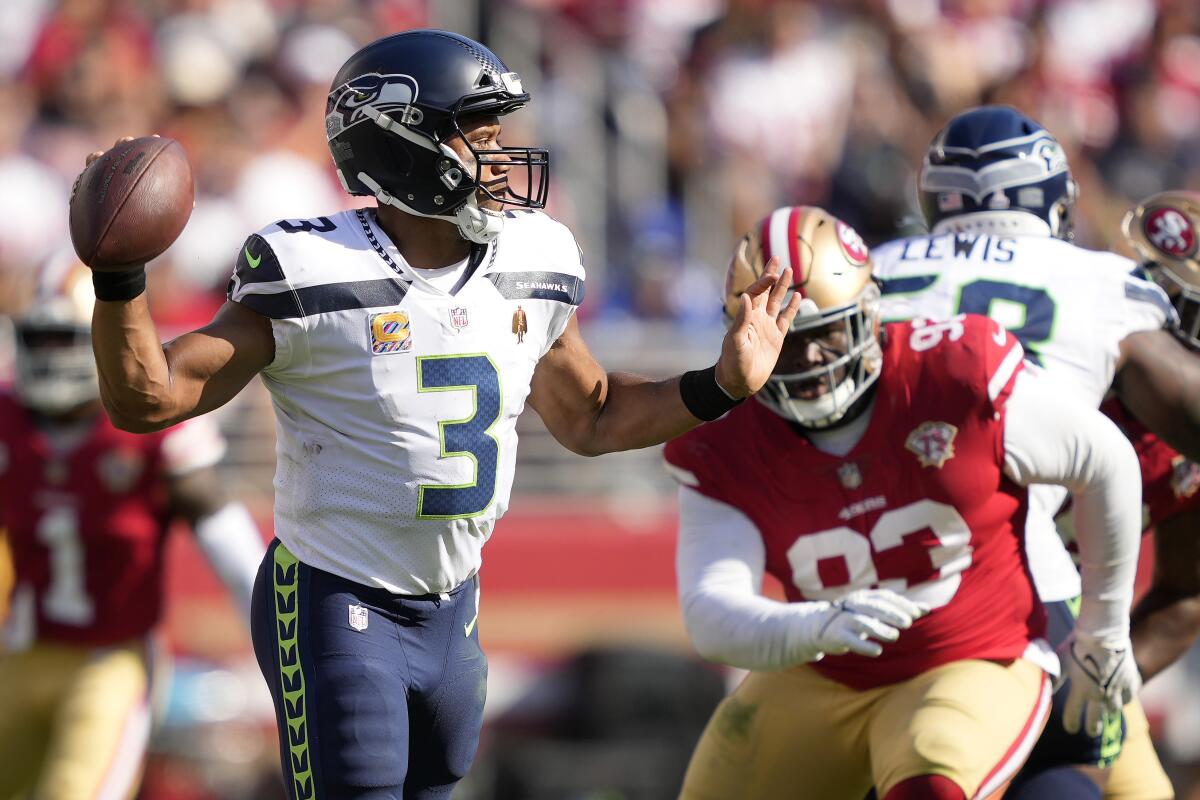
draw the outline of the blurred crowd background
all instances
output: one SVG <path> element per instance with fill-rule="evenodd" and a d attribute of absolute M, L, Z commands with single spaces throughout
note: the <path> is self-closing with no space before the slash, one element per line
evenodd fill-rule
<path fill-rule="evenodd" d="M 654 375 L 705 365 L 719 337 L 722 271 L 734 240 L 768 210 L 782 204 L 819 203 L 857 228 L 870 245 L 919 229 L 914 172 L 933 133 L 953 114 L 978 102 L 1009 102 L 1039 120 L 1062 141 L 1081 192 L 1076 218 L 1077 242 L 1092 249 L 1118 247 L 1118 220 L 1133 200 L 1167 188 L 1200 189 L 1200 4 L 1189 0 L 217 0 L 4 0 L 0 18 L 0 315 L 19 314 L 37 267 L 67 249 L 67 195 L 86 154 L 124 135 L 159 133 L 181 141 L 196 175 L 197 205 L 183 237 L 151 267 L 150 300 L 165 337 L 206 321 L 220 303 L 238 249 L 248 233 L 278 219 L 310 218 L 364 202 L 340 191 L 325 146 L 322 117 L 330 79 L 347 56 L 371 38 L 412 27 L 445 27 L 483 40 L 522 76 L 535 102 L 504 122 L 507 143 L 549 145 L 553 164 L 549 211 L 576 231 L 589 269 L 584 333 L 605 365 Z M 728 677 L 691 660 L 674 605 L 671 548 L 673 494 L 653 452 L 577 460 L 549 440 L 536 419 L 526 419 L 513 507 L 485 558 L 483 638 L 493 662 L 488 731 L 477 771 L 460 797 L 663 797 Z M 154 800 L 277 797 L 269 704 L 248 654 L 248 637 L 206 576 L 177 569 L 167 636 L 178 658 L 142 796 Z M 1200 759 L 1200 698 L 1187 664 L 1152 683 L 1147 700 L 1160 748 L 1182 797 L 1200 797 L 1192 776 Z M 232 446 L 225 472 L 269 532 L 273 428 L 263 393 L 255 389 L 220 414 Z M 179 565 L 195 556 L 180 545 Z"/>

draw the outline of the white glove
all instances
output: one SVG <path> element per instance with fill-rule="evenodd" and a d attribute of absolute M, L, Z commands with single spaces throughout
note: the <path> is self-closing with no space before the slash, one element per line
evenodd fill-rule
<path fill-rule="evenodd" d="M 1064 711 L 1063 726 L 1068 733 L 1077 733 L 1080 728 L 1080 716 L 1084 718 L 1083 731 L 1090 736 L 1101 735 L 1104 715 L 1116 715 L 1136 696 L 1141 687 L 1141 677 L 1133 658 L 1131 642 L 1127 636 L 1104 641 L 1077 629 L 1074 636 L 1060 656 L 1065 668 L 1065 676 L 1071 680 Z"/>
<path fill-rule="evenodd" d="M 789 634 L 789 648 L 798 661 L 817 661 L 827 654 L 835 655 L 851 652 L 870 657 L 880 656 L 883 648 L 875 639 L 885 643 L 898 640 L 900 630 L 910 628 L 914 621 L 930 612 L 927 605 L 915 602 L 890 590 L 874 589 L 855 591 L 833 603 L 821 601 L 804 604 L 812 608 L 811 612 L 800 618 Z"/>

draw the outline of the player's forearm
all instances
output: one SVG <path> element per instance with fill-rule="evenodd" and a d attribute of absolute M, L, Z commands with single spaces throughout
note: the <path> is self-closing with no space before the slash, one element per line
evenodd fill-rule
<path fill-rule="evenodd" d="M 1200 635 L 1200 541 L 1196 535 L 1200 522 L 1200 509 L 1189 509 L 1156 521 L 1154 538 L 1156 561 L 1153 585 L 1132 613 L 1131 637 L 1134 645 L 1134 655 L 1144 679 L 1149 679 L 1181 656 Z"/>
<path fill-rule="evenodd" d="M 608 373 L 608 394 L 596 415 L 590 438 L 585 447 L 589 455 L 643 448 L 665 442 L 697 426 L 701 421 L 689 412 L 680 395 L 680 379 L 676 377 L 661 381 L 650 381 L 642 377 L 626 373 Z"/>
<path fill-rule="evenodd" d="M 171 384 L 168 366 L 156 329 L 149 312 L 146 298 L 144 294 L 128 301 L 96 301 L 92 322 L 93 345 L 98 371 L 102 402 L 111 420 L 119 428 L 135 432 L 146 432 L 165 427 L 163 423 L 171 418 Z"/>
<path fill-rule="evenodd" d="M 245 506 L 239 502 L 230 502 L 213 513 L 201 517 L 192 523 L 197 543 L 237 604 L 244 620 L 249 621 L 253 588 L 259 565 L 265 551 L 265 546 L 254 522 Z"/>
<path fill-rule="evenodd" d="M 1105 482 L 1105 487 L 1073 492 L 1080 556 L 1082 595 L 1078 628 L 1103 640 L 1124 638 L 1128 633 L 1128 616 L 1132 599 L 1138 552 L 1139 515 L 1129 513 L 1128 504 L 1111 500 L 1112 482 Z M 1130 480 L 1137 482 L 1136 473 L 1129 476 Z"/>
<path fill-rule="evenodd" d="M 1051 381 L 1028 374 L 1020 375 L 1007 405 L 1004 439 L 1006 473 L 1020 484 L 1047 483 L 1065 486 L 1073 493 L 1083 594 L 1078 627 L 1086 633 L 1105 640 L 1123 639 L 1128 633 L 1128 621 L 1141 532 L 1141 481 L 1138 459 L 1126 437 L 1096 409 L 1065 402 Z"/>
<path fill-rule="evenodd" d="M 680 598 L 685 626 L 697 653 L 707 660 L 749 670 L 779 670 L 812 660 L 820 653 L 796 636 L 803 628 L 803 620 L 823 608 L 825 604 L 805 603 L 784 603 L 731 588 L 718 590 L 710 577 L 703 588 L 698 587 Z"/>
<path fill-rule="evenodd" d="M 1200 636 L 1200 594 L 1179 593 L 1157 583 L 1137 605 L 1132 613 L 1131 632 L 1135 659 L 1144 682 L 1149 680 L 1181 657 Z"/>
<path fill-rule="evenodd" d="M 1200 361 L 1173 336 L 1164 330 L 1134 334 L 1122 342 L 1124 361 L 1113 384 L 1117 395 L 1134 416 L 1155 434 L 1189 458 L 1200 459 Z"/>

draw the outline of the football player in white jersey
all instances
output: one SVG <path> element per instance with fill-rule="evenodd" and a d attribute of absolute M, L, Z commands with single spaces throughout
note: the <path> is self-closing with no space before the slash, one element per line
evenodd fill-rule
<path fill-rule="evenodd" d="M 1111 388 L 1140 420 L 1186 453 L 1200 452 L 1200 394 L 1187 388 L 1200 382 L 1200 367 L 1169 331 L 1178 318 L 1167 297 L 1157 286 L 1134 275 L 1137 264 L 1111 253 L 1090 251 L 1071 243 L 1071 210 L 1077 191 L 1060 144 L 1038 124 L 1011 107 L 983 106 L 955 116 L 932 141 L 919 174 L 919 199 L 931 233 L 890 242 L 875 249 L 876 275 L 882 282 L 884 318 L 943 317 L 964 312 L 987 314 L 1006 326 L 1025 346 L 1028 358 L 1058 380 L 1063 392 L 1074 392 L 1096 407 Z M 1125 720 L 1110 720 L 1101 739 L 1090 741 L 1065 734 L 1062 704 L 1063 691 L 1056 694 L 1056 713 L 1029 765 L 1040 773 L 1010 790 L 1012 798 L 1098 797 L 1110 766 L 1126 740 L 1125 762 L 1139 759 L 1141 793 L 1122 797 L 1168 798 L 1172 792 L 1148 741 L 1144 716 L 1136 704 L 1126 709 Z M 1052 522 L 1066 497 L 1059 487 L 1039 486 L 1031 490 L 1026 549 L 1038 590 L 1066 638 L 1071 622 L 1070 603 L 1078 593 L 1078 576 Z M 1087 662 L 1087 644 L 1076 639 L 1068 656 Z M 1106 677 L 1102 669 L 1092 671 L 1101 683 Z"/>
<path fill-rule="evenodd" d="M 93 274 L 98 297 L 94 341 L 106 409 L 119 428 L 153 431 L 221 406 L 259 373 L 272 396 L 277 413 L 276 534 L 256 584 L 253 634 L 259 662 L 273 693 L 290 798 L 445 798 L 468 769 L 477 745 L 486 685 L 486 662 L 477 644 L 480 550 L 507 505 L 516 459 L 515 421 L 527 401 L 566 448 L 587 455 L 654 445 L 726 412 L 768 379 L 799 301 L 784 302 L 792 274 L 774 267 L 749 289 L 715 366 L 661 382 L 604 371 L 587 350 L 573 315 L 585 292 L 581 253 L 568 229 L 541 212 L 548 183 L 548 153 L 543 149 L 500 146 L 500 118 L 530 101 L 518 76 L 481 44 L 453 33 L 421 29 L 379 39 L 352 56 L 334 79 L 327 103 L 326 130 L 336 169 L 348 193 L 376 198 L 376 208 L 272 225 L 249 237 L 238 258 L 227 302 L 209 325 L 161 346 L 144 302 L 144 271 Z"/>

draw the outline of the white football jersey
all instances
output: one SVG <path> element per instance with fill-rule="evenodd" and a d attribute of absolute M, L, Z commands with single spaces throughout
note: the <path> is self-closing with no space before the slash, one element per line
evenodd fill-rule
<path fill-rule="evenodd" d="M 309 220 L 278 222 L 249 237 L 239 256 L 229 298 L 272 319 L 276 357 L 261 375 L 273 399 L 277 420 L 275 534 L 303 562 L 357 582 L 408 595 L 448 591 L 472 576 L 480 566 L 481 548 L 508 504 L 516 461 L 516 420 L 523 408 L 537 362 L 563 332 L 585 292 L 581 253 L 569 229 L 540 212 L 508 212 L 503 231 L 489 246 L 476 248 L 456 285 L 445 291 L 408 266 L 368 209 Z"/>
<path fill-rule="evenodd" d="M 1114 253 L 1090 251 L 1053 237 L 1008 237 L 985 234 L 948 233 L 908 237 L 873 248 L 874 272 L 882 287 L 882 314 L 885 321 L 926 317 L 938 319 L 966 312 L 991 316 L 1017 337 L 1025 348 L 1027 360 L 1041 366 L 1064 390 L 1079 394 L 1084 402 L 1098 408 L 1114 378 L 1121 340 L 1135 332 L 1159 329 L 1175 316 L 1167 296 L 1156 285 L 1134 276 L 1135 263 Z M 1043 601 L 1063 600 L 1079 594 L 1079 577 L 1052 521 L 1069 493 L 1062 486 L 1031 486 L 1026 533 L 1026 549 L 1035 582 Z"/>

